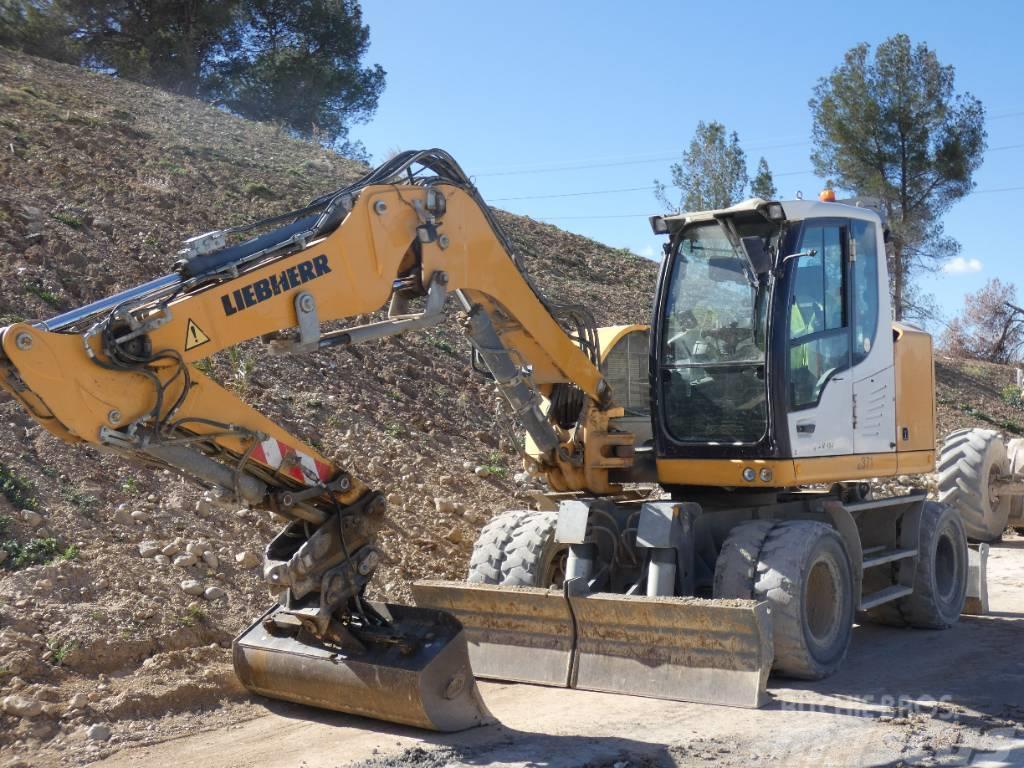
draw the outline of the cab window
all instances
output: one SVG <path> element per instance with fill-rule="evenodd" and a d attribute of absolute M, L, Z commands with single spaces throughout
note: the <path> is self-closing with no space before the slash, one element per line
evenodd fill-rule
<path fill-rule="evenodd" d="M 870 222 L 855 220 L 851 222 L 853 255 L 851 263 L 852 282 L 853 336 L 853 365 L 865 360 L 875 342 L 879 307 L 878 257 L 875 225 Z"/>
<path fill-rule="evenodd" d="M 818 402 L 822 390 L 831 375 L 850 366 L 850 339 L 847 301 L 846 228 L 840 225 L 812 224 L 804 228 L 798 251 L 808 253 L 796 260 L 790 299 L 789 322 L 789 402 L 791 410 L 812 406 Z"/>

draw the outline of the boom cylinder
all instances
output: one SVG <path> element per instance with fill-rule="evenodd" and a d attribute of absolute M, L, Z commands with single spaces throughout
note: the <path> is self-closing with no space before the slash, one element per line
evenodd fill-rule
<path fill-rule="evenodd" d="M 468 334 L 480 356 L 536 445 L 546 457 L 553 457 L 559 445 L 558 436 L 540 409 L 541 398 L 524 377 L 501 340 L 490 317 L 480 305 L 474 305 L 469 312 Z"/>

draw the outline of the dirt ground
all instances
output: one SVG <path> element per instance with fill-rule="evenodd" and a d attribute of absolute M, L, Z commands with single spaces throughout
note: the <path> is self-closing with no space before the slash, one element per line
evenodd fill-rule
<path fill-rule="evenodd" d="M 331 768 L 354 765 L 369 768 L 417 766 L 476 766 L 628 768 L 695 765 L 908 766 L 1024 765 L 1024 664 L 1019 649 L 1024 637 L 1024 538 L 1011 538 L 993 548 L 989 564 L 990 616 L 965 618 L 949 631 L 937 632 L 858 626 L 844 670 L 827 680 L 806 685 L 771 679 L 772 703 L 760 710 L 744 710 L 521 685 L 483 683 L 483 696 L 500 724 L 454 735 L 436 735 L 320 711 L 263 701 L 247 710 L 262 713 L 249 721 L 124 750 L 96 764 L 108 768 L 141 768 L 199 764 L 207 768 Z"/>

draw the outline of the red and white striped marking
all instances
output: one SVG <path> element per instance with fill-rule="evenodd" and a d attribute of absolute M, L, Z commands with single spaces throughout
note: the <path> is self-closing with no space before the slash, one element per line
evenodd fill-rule
<path fill-rule="evenodd" d="M 316 460 L 312 457 L 300 452 L 275 438 L 269 438 L 258 445 L 253 451 L 251 457 L 257 461 L 308 486 L 319 484 L 326 484 L 331 474 L 331 467 L 327 464 Z M 287 461 L 288 466 L 285 470 L 280 469 Z"/>

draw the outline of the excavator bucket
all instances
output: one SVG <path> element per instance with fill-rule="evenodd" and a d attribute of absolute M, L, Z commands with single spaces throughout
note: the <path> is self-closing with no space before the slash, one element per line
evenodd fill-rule
<path fill-rule="evenodd" d="M 739 600 L 710 600 L 682 597 L 648 597 L 575 591 L 571 582 L 563 592 L 533 588 L 516 588 L 448 581 L 419 581 L 412 586 L 417 604 L 452 613 L 465 628 L 473 670 L 478 677 L 536 683 L 657 698 L 755 708 L 765 702 L 767 678 L 773 661 L 771 622 L 767 603 Z"/>
<path fill-rule="evenodd" d="M 270 633 L 266 621 L 277 609 L 276 605 L 235 639 L 233 646 L 234 665 L 237 676 L 247 689 L 262 696 L 438 731 L 457 731 L 494 721 L 480 696 L 471 668 L 463 626 L 449 614 L 422 608 L 391 604 L 369 603 L 380 614 L 391 620 L 394 631 L 414 640 L 414 652 L 396 645 L 369 645 L 365 653 L 345 655 L 332 648 Z"/>

